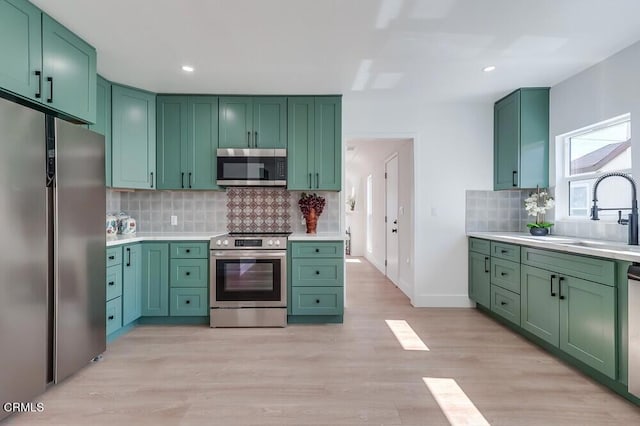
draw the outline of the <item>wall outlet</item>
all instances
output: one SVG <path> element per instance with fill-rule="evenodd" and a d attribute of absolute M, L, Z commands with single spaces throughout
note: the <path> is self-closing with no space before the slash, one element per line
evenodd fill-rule
<path fill-rule="evenodd" d="M 172 215 L 170 218 L 170 224 L 173 226 L 177 226 L 178 224 L 178 217 L 176 215 Z"/>

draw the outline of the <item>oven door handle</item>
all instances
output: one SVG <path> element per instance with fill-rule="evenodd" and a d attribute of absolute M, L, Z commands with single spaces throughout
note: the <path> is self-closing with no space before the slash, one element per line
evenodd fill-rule
<path fill-rule="evenodd" d="M 229 251 L 216 250 L 212 250 L 212 257 L 223 259 L 253 259 L 276 258 L 282 258 L 286 257 L 286 251 L 250 251 L 246 250 L 236 251 L 231 250 Z"/>

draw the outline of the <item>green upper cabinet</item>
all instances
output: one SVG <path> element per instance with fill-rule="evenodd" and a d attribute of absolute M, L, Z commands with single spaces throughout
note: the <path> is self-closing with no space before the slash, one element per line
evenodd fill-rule
<path fill-rule="evenodd" d="M 341 97 L 288 97 L 288 172 L 287 187 L 291 190 L 307 190 L 311 189 L 340 191 L 341 187 L 342 146 L 341 141 Z"/>
<path fill-rule="evenodd" d="M 220 97 L 219 122 L 219 147 L 224 148 L 286 148 L 287 139 L 286 114 L 286 97 L 260 96 L 252 97 L 240 96 Z"/>
<path fill-rule="evenodd" d="M 188 147 L 187 138 L 188 120 L 187 116 L 188 108 L 188 96 L 157 96 L 157 136 L 156 140 L 157 160 L 157 188 L 162 189 L 178 189 L 185 188 L 185 175 L 188 171 L 187 158 L 187 152 Z"/>
<path fill-rule="evenodd" d="M 26 0 L 0 0 L 0 52 L 2 52 L 2 61 L 0 61 L 0 88 L 38 102 L 42 101 L 42 44 L 41 28 L 42 12 Z"/>
<path fill-rule="evenodd" d="M 497 102 L 494 107 L 494 190 L 522 188 L 548 187 L 549 117 L 549 88 L 520 88 Z"/>
<path fill-rule="evenodd" d="M 166 95 L 157 97 L 157 185 L 159 189 L 220 189 L 216 184 L 216 150 L 218 146 L 218 98 L 214 96 L 180 96 Z"/>
<path fill-rule="evenodd" d="M 3 56 L 0 66 L 0 88 L 27 99 L 35 101 L 64 114 L 88 123 L 94 123 L 96 119 L 96 52 L 94 48 L 27 1 L 21 0 L 0 0 L 0 50 Z"/>
<path fill-rule="evenodd" d="M 96 104 L 96 119 L 95 124 L 90 125 L 89 128 L 94 131 L 105 136 L 105 159 L 106 187 L 112 186 L 111 169 L 111 153 L 112 149 L 111 138 L 111 88 L 111 83 L 98 75 L 97 81 Z"/>
<path fill-rule="evenodd" d="M 43 97 L 47 105 L 72 116 L 93 124 L 96 119 L 96 52 L 94 48 L 44 13 L 42 22 L 43 88 Z"/>
<path fill-rule="evenodd" d="M 126 188 L 151 189 L 155 188 L 156 152 L 156 103 L 155 94 L 113 84 L 112 89 L 112 184 L 114 188 Z"/>

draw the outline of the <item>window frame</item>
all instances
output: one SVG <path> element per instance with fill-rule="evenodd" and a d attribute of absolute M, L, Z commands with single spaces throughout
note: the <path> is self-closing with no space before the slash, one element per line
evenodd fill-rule
<path fill-rule="evenodd" d="M 555 205 L 555 220 L 567 221 L 584 222 L 590 220 L 589 215 L 585 216 L 570 216 L 570 186 L 571 182 L 584 182 L 592 179 L 596 179 L 611 171 L 601 172 L 591 172 L 576 174 L 569 177 L 570 169 L 570 139 L 577 136 L 599 129 L 626 122 L 631 126 L 631 114 L 627 113 L 560 135 L 556 137 L 556 168 L 557 172 L 556 176 Z M 599 216 L 602 222 L 617 223 L 617 217 Z M 632 174 L 632 168 L 620 169 L 615 171 Z M 591 205 L 591 194 L 588 194 L 587 212 Z M 631 147 L 633 150 L 633 141 Z"/>

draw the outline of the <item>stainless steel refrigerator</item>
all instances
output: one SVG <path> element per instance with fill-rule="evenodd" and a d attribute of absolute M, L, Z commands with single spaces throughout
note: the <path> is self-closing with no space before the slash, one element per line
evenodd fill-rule
<path fill-rule="evenodd" d="M 86 365 L 105 350 L 105 194 L 104 137 L 85 128 L 55 118 L 0 98 L 0 395 L 0 420 L 10 414 L 1 408 L 7 402 L 31 402 L 51 384 L 60 382 Z"/>

